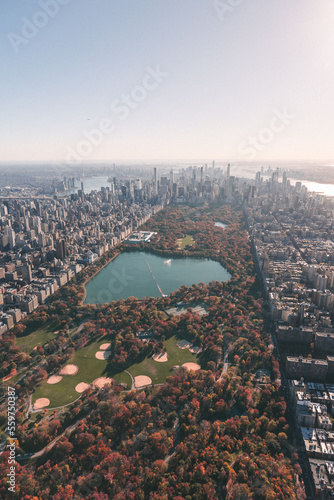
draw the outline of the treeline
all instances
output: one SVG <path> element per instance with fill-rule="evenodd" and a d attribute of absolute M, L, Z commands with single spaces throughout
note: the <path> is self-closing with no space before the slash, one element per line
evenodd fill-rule
<path fill-rule="evenodd" d="M 287 438 L 287 426 L 284 415 L 285 404 L 277 387 L 269 383 L 259 392 L 242 378 L 226 373 L 220 382 L 211 371 L 187 372 L 182 370 L 167 380 L 163 387 L 129 394 L 122 397 L 113 388 L 88 395 L 86 409 L 90 412 L 87 418 L 83 418 L 69 438 L 63 437 L 39 464 L 17 468 L 17 498 L 23 499 L 37 498 L 59 500 L 75 498 L 124 500 L 131 499 L 175 499 L 194 500 L 224 498 L 243 499 L 296 499 L 294 478 L 301 472 Z M 50 431 L 55 433 L 60 424 L 55 420 Z M 5 477 L 6 468 L 4 463 L 0 468 L 1 477 Z M 6 493 L 2 484 L 2 494 Z"/>
<path fill-rule="evenodd" d="M 161 388 L 147 389 L 138 393 L 121 393 L 118 387 L 87 393 L 87 398 L 70 410 L 72 419 L 76 411 L 85 416 L 69 438 L 62 438 L 47 455 L 38 461 L 17 469 L 18 498 L 64 499 L 155 499 L 198 500 L 226 498 L 233 499 L 304 499 L 304 493 L 298 478 L 301 474 L 296 455 L 290 444 L 290 431 L 285 416 L 286 406 L 281 388 L 278 363 L 272 356 L 269 335 L 263 325 L 261 292 L 255 278 L 249 243 L 240 209 L 225 206 L 214 209 L 169 207 L 147 222 L 146 228 L 159 233 L 152 244 L 135 247 L 169 255 L 180 254 L 214 258 L 230 271 L 231 279 L 226 283 L 215 282 L 180 288 L 168 297 L 139 301 L 133 297 L 108 304 L 93 306 L 74 305 L 60 294 L 43 312 L 62 326 L 62 337 L 72 321 L 85 321 L 85 326 L 67 345 L 65 355 L 92 339 L 104 335 L 111 344 L 110 362 L 114 367 L 123 368 L 163 348 L 165 339 L 175 334 L 202 347 L 201 360 L 203 370 L 195 373 L 179 369 Z M 59 426 L 56 419 L 54 424 L 41 422 L 41 428 L 20 428 L 21 438 L 26 431 L 30 436 L 23 439 L 28 449 L 36 449 L 39 432 L 44 445 L 65 427 L 62 419 Z M 193 235 L 194 245 L 183 251 L 178 250 L 176 240 L 187 234 Z M 189 309 L 180 317 L 168 316 L 165 311 L 180 302 Z M 200 317 L 189 308 L 200 303 L 208 314 Z M 47 354 L 44 370 L 51 372 L 55 367 L 52 356 Z M 138 333 L 152 331 L 152 337 L 146 344 L 139 339 Z M 6 477 L 6 454 L 2 455 L 0 469 L 1 477 Z M 228 349 L 228 373 L 222 373 L 223 358 Z M 214 222 L 223 222 L 229 226 L 224 230 L 214 226 Z M 5 493 L 5 484 L 1 482 L 0 495 Z M 19 426 L 28 425 L 23 419 Z M 65 294 L 71 293 L 69 286 Z"/>

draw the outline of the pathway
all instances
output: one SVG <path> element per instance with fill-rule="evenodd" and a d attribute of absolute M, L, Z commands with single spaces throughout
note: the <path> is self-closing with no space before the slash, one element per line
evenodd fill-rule
<path fill-rule="evenodd" d="M 136 389 L 134 379 L 131 373 L 126 370 L 123 371 L 128 374 L 130 376 L 131 380 L 131 391 Z"/>
<path fill-rule="evenodd" d="M 221 382 L 225 373 L 227 373 L 229 362 L 228 364 L 228 359 L 229 349 L 227 348 L 224 355 L 224 362 L 223 369 L 220 376 L 217 380 L 217 382 Z"/>
<path fill-rule="evenodd" d="M 32 455 L 30 458 L 31 459 L 37 458 L 41 456 L 46 452 L 49 452 L 60 439 L 67 434 L 70 434 L 78 425 L 83 419 L 84 418 L 80 418 L 80 419 L 70 426 L 66 428 L 64 432 L 58 436 L 46 446 L 41 450 Z M 86 418 L 88 417 L 83 417 Z"/>

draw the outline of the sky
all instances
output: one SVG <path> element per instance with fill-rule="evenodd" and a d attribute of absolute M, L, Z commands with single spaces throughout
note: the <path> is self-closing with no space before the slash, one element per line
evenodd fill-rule
<path fill-rule="evenodd" d="M 238 161 L 287 160 L 314 160 L 332 161 L 334 157 L 333 127 L 334 123 L 333 89 L 334 85 L 334 1 L 328 0 L 164 0 L 0 0 L 1 97 L 0 146 L 0 162 L 19 161 L 55 161 L 76 164 L 89 161 L 197 159 Z"/>

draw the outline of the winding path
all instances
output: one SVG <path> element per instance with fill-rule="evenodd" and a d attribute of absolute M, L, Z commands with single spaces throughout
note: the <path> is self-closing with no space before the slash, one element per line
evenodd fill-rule
<path fill-rule="evenodd" d="M 130 376 L 131 380 L 131 391 L 136 389 L 134 379 L 131 373 L 126 370 L 123 371 L 128 374 Z"/>

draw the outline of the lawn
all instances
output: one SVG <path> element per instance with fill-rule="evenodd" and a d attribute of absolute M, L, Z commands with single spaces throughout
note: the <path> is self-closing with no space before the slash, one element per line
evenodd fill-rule
<path fill-rule="evenodd" d="M 76 385 L 81 382 L 92 383 L 95 379 L 103 376 L 110 377 L 121 383 L 126 383 L 129 389 L 131 386 L 131 381 L 129 375 L 123 372 L 118 372 L 109 367 L 107 360 L 99 360 L 95 357 L 95 353 L 99 351 L 100 345 L 106 341 L 104 336 L 96 341 L 91 342 L 77 351 L 74 355 L 66 364 L 74 364 L 78 366 L 79 370 L 77 374 L 63 376 L 63 378 L 59 383 L 52 385 L 45 382 L 37 388 L 33 395 L 33 403 L 37 398 L 45 397 L 50 400 L 50 408 L 61 406 L 75 401 L 80 395 L 75 389 Z"/>
<path fill-rule="evenodd" d="M 81 382 L 91 383 L 97 378 L 104 376 L 114 378 L 117 382 L 127 384 L 127 388 L 131 389 L 131 379 L 127 373 L 117 371 L 108 365 L 107 360 L 99 360 L 95 357 L 95 353 L 99 350 L 101 344 L 106 342 L 106 338 L 102 337 L 96 341 L 93 341 L 77 351 L 74 355 L 66 364 L 74 364 L 78 366 L 79 370 L 77 374 L 63 376 L 63 378 L 59 383 L 52 385 L 45 382 L 37 388 L 33 395 L 33 403 L 39 398 L 48 398 L 50 401 L 50 408 L 61 406 L 68 404 L 76 400 L 81 395 L 75 391 L 76 385 Z M 178 340 L 175 336 L 165 341 L 165 345 L 168 355 L 168 361 L 163 363 L 156 362 L 150 357 L 145 358 L 142 362 L 133 365 L 126 370 L 134 377 L 138 375 L 145 375 L 149 376 L 154 384 L 163 383 L 168 376 L 172 375 L 171 368 L 176 365 L 180 366 L 184 363 L 188 362 L 192 362 L 200 364 L 198 360 L 198 355 L 192 353 L 187 349 L 180 349 L 177 345 Z"/>
<path fill-rule="evenodd" d="M 156 362 L 150 357 L 145 358 L 142 362 L 133 365 L 126 370 L 134 376 L 145 375 L 149 376 L 154 384 L 163 383 L 167 377 L 172 375 L 171 368 L 176 365 L 180 366 L 185 363 L 191 362 L 200 364 L 198 360 L 199 356 L 190 352 L 188 349 L 181 349 L 177 346 L 178 338 L 174 336 L 164 342 L 168 355 L 168 362 Z"/>
<path fill-rule="evenodd" d="M 16 341 L 21 350 L 30 354 L 35 346 L 39 345 L 43 345 L 55 338 L 54 331 L 58 331 L 55 325 L 50 323 L 42 327 L 32 331 L 20 337 L 17 337 Z"/>
<path fill-rule="evenodd" d="M 193 237 L 189 235 L 185 235 L 187 236 L 181 239 L 180 247 L 183 251 L 188 244 L 188 246 L 192 246 L 194 243 Z"/>

